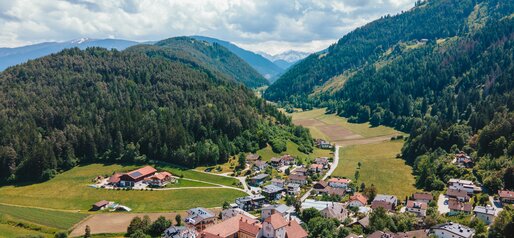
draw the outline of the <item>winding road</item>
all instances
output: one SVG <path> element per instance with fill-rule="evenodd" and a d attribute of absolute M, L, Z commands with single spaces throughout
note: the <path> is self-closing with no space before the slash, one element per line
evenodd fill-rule
<path fill-rule="evenodd" d="M 324 180 L 326 179 L 334 172 L 338 165 L 339 161 L 339 151 L 341 147 L 342 146 L 336 145 L 335 151 L 334 154 L 333 162 L 330 167 L 330 168 L 327 172 L 323 177 L 322 180 Z M 300 199 L 301 202 L 305 201 L 310 195 L 312 191 L 312 188 L 310 188 Z"/>

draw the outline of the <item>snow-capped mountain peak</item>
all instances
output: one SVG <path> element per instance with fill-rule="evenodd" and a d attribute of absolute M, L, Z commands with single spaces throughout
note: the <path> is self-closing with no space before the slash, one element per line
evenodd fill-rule
<path fill-rule="evenodd" d="M 291 63 L 293 63 L 303 59 L 309 55 L 311 53 L 296 51 L 292 50 L 288 50 L 279 54 L 273 55 L 268 54 L 263 52 L 259 52 L 259 54 L 260 54 L 269 60 L 272 61 L 282 60 Z"/>
<path fill-rule="evenodd" d="M 92 40 L 94 40 L 86 37 L 85 38 L 81 38 L 69 41 L 71 42 L 69 43 L 76 44 L 81 44 L 85 42 L 87 42 Z"/>

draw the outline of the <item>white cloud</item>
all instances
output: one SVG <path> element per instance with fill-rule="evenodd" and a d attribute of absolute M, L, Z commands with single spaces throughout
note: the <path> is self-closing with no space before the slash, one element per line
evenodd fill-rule
<path fill-rule="evenodd" d="M 271 53 L 291 49 L 313 52 L 324 48 L 353 29 L 386 14 L 393 14 L 412 7 L 415 0 L 292 0 L 288 1 L 266 0 L 111 0 L 40 0 L 36 1 L 26 0 L 0 0 L 0 47 L 9 47 L 46 41 L 63 41 L 82 37 L 101 38 L 118 38 L 141 41 L 163 39 L 169 37 L 184 35 L 205 35 L 231 41 L 254 50 L 266 51 Z"/>

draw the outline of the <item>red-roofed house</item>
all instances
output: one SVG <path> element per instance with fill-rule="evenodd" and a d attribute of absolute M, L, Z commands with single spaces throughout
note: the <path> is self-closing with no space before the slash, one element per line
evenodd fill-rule
<path fill-rule="evenodd" d="M 340 178 L 331 178 L 328 180 L 328 184 L 330 187 L 339 188 L 347 189 L 351 181 L 350 179 Z"/>
<path fill-rule="evenodd" d="M 288 223 L 280 214 L 276 213 L 265 219 L 262 225 L 262 235 L 265 237 L 270 237 L 285 238 L 286 236 L 286 227 Z"/>
<path fill-rule="evenodd" d="M 503 203 L 508 203 L 513 204 L 514 202 L 514 191 L 500 190 L 499 189 L 498 193 L 500 200 Z"/>
<path fill-rule="evenodd" d="M 115 185 L 117 186 L 120 181 L 120 176 L 121 178 L 122 173 L 114 173 L 107 181 L 108 184 L 111 185 Z"/>
<path fill-rule="evenodd" d="M 145 178 L 145 182 L 149 184 L 151 186 L 161 187 L 164 186 L 173 180 L 173 179 L 172 175 L 168 172 L 159 172 L 161 173 L 156 173 L 153 175 L 149 177 Z"/>
<path fill-rule="evenodd" d="M 258 237 L 261 227 L 260 222 L 256 220 L 242 214 L 237 214 L 237 215 L 222 222 L 211 226 L 204 229 L 200 237 L 214 237 L 227 238 L 240 237 L 244 238 L 249 237 Z"/>
<path fill-rule="evenodd" d="M 306 238 L 308 237 L 308 233 L 300 226 L 296 220 L 291 220 L 286 227 L 286 238 Z"/>
<path fill-rule="evenodd" d="M 309 168 L 309 171 L 312 173 L 320 173 L 323 169 L 323 165 L 321 164 L 311 164 Z"/>
<path fill-rule="evenodd" d="M 359 207 L 366 206 L 367 204 L 368 199 L 363 195 L 360 193 L 355 193 L 354 195 L 350 197 L 348 205 L 349 206 Z"/>
<path fill-rule="evenodd" d="M 449 208 L 451 212 L 449 213 L 456 213 L 460 212 L 467 213 L 471 213 L 471 212 L 473 209 L 472 205 L 468 203 L 464 203 L 459 201 L 455 199 L 449 199 L 448 204 L 448 208 Z"/>
<path fill-rule="evenodd" d="M 150 166 L 145 166 L 145 167 L 126 173 L 120 176 L 120 183 L 119 181 L 120 186 L 124 187 L 126 186 L 130 187 L 134 186 L 134 184 L 143 180 L 148 177 L 153 175 L 154 173 L 158 171 L 154 168 Z"/>
<path fill-rule="evenodd" d="M 413 199 L 418 202 L 423 202 L 428 203 L 432 201 L 433 199 L 433 197 L 431 193 L 420 192 L 413 194 Z"/>

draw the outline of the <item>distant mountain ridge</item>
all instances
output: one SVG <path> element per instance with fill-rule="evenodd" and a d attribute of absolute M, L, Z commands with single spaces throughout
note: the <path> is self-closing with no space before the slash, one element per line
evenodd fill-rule
<path fill-rule="evenodd" d="M 278 61 L 284 61 L 290 63 L 294 63 L 303 59 L 310 55 L 310 54 L 311 53 L 292 50 L 288 50 L 288 51 L 273 55 L 268 54 L 264 52 L 260 52 L 261 56 L 262 55 L 269 60 L 273 62 Z"/>
<path fill-rule="evenodd" d="M 202 36 L 190 36 L 193 38 L 211 43 L 216 43 L 226 48 L 244 60 L 249 64 L 267 79 L 272 82 L 277 78 L 284 72 L 284 68 L 276 65 L 271 61 L 259 54 L 241 48 L 229 42 L 221 40 L 214 38 Z"/>
<path fill-rule="evenodd" d="M 26 62 L 26 61 L 59 52 L 64 49 L 76 47 L 83 49 L 90 47 L 101 47 L 111 49 L 123 50 L 129 47 L 140 43 L 133 41 L 118 39 L 102 39 L 81 38 L 63 42 L 46 42 L 32 45 L 10 48 L 0 48 L 0 71 L 5 69 L 8 67 Z"/>

